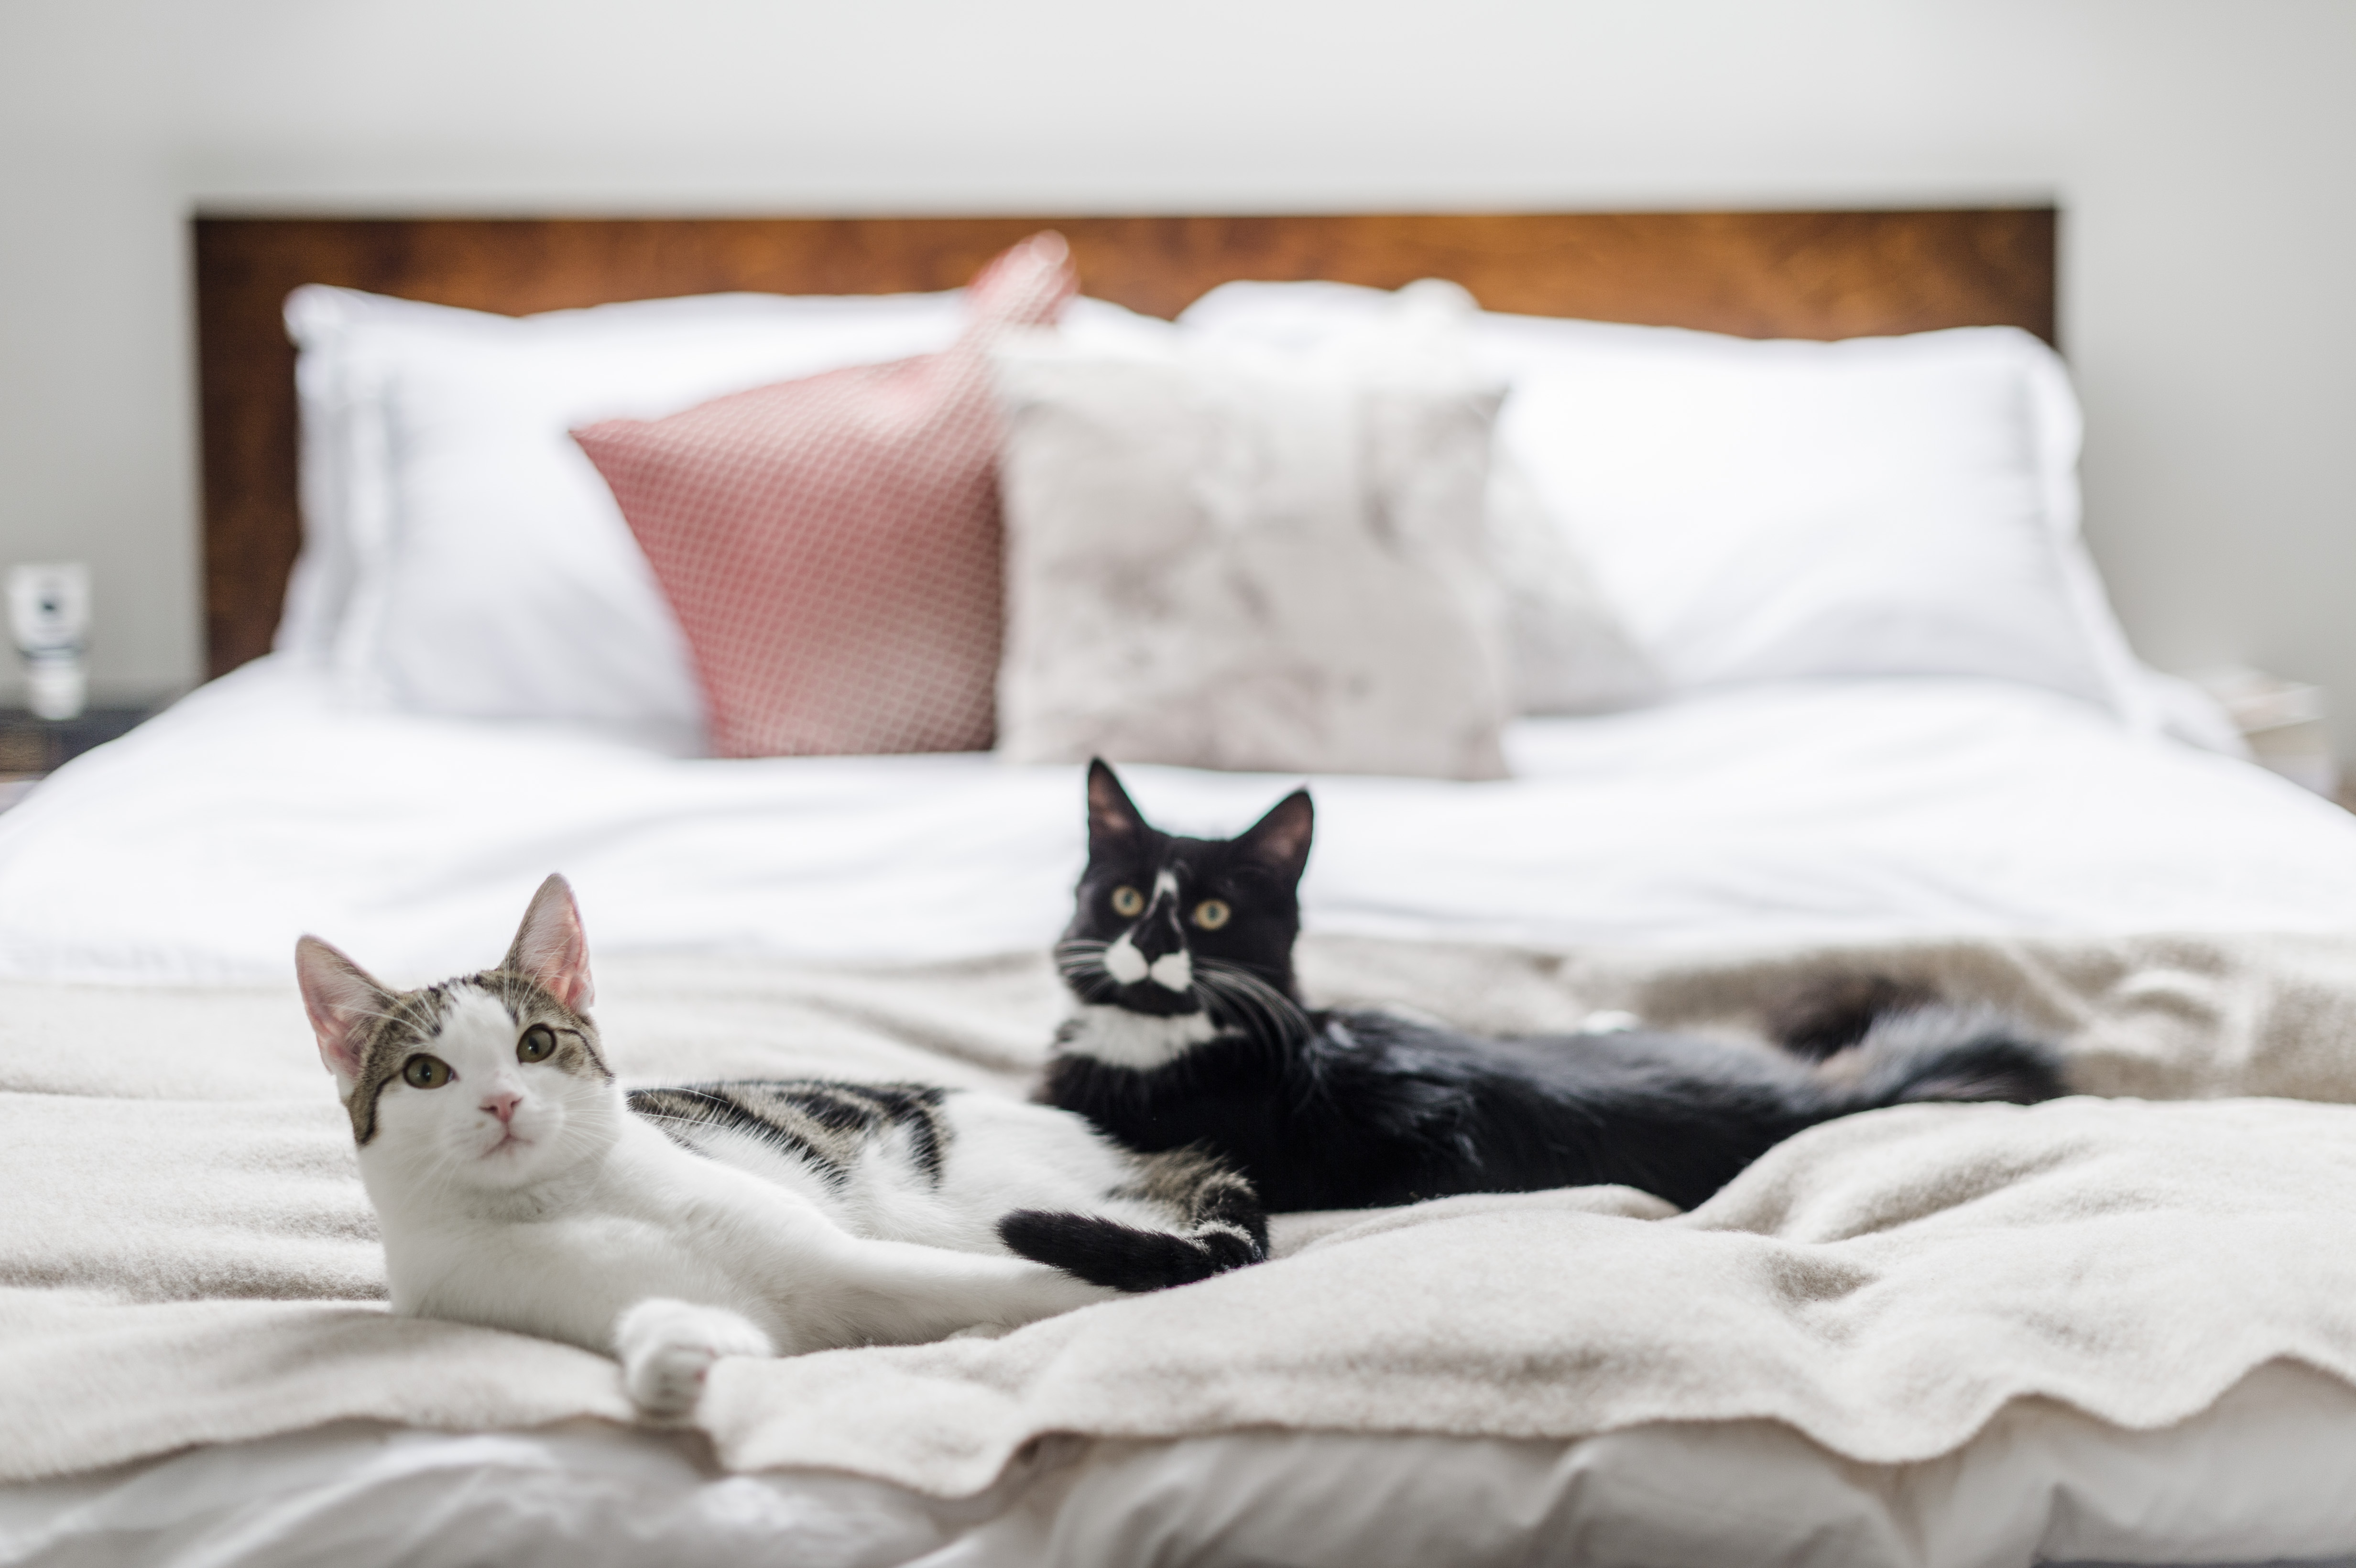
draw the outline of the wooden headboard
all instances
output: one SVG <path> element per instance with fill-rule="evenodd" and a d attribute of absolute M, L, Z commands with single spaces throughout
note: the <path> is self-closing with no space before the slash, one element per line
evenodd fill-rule
<path fill-rule="evenodd" d="M 2055 341 L 2056 212 L 2048 208 L 1849 212 L 789 219 L 528 219 L 196 218 L 194 227 L 204 476 L 206 614 L 210 674 L 219 675 L 268 650 L 300 538 L 293 353 L 280 321 L 284 296 L 303 283 L 322 283 L 513 315 L 626 300 L 741 290 L 790 293 L 866 293 L 958 287 L 997 251 L 1044 227 L 1068 236 L 1087 293 L 1166 317 L 1223 281 L 1328 279 L 1389 288 L 1429 275 L 1457 280 L 1491 310 L 1707 329 L 1746 336 L 1834 338 L 1974 325 L 2015 325 Z"/>

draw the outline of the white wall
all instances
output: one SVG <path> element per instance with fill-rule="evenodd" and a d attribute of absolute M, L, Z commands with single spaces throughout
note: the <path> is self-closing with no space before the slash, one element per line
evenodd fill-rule
<path fill-rule="evenodd" d="M 192 377 L 183 219 L 190 210 L 742 212 L 1308 209 L 1932 203 L 2056 198 L 2065 209 L 2064 336 L 2090 410 L 2089 532 L 2132 634 L 2165 667 L 2243 659 L 2327 683 L 2356 719 L 2356 620 L 2339 602 L 2356 583 L 2356 470 L 2343 458 L 2356 418 L 2356 295 L 2347 280 L 2356 240 L 2356 8 L 2339 0 L 1646 0 L 1642 4 L 1226 0 L 1150 7 L 1097 0 L 874 0 L 821 5 L 725 0 L 0 0 L 0 561 L 80 555 L 96 567 L 102 624 L 95 673 L 117 694 L 177 687 L 199 670 Z"/>

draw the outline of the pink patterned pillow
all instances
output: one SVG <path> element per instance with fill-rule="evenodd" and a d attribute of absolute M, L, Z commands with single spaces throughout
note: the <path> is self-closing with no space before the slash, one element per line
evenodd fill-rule
<path fill-rule="evenodd" d="M 680 620 L 706 691 L 712 753 L 732 756 L 980 750 L 991 745 L 1002 612 L 1001 532 L 995 469 L 1000 430 L 986 358 L 991 341 L 1007 329 L 1051 323 L 1076 288 L 1065 240 L 1044 232 L 994 259 L 968 289 L 969 326 L 948 350 L 888 364 L 855 367 L 734 394 L 658 421 L 613 420 L 572 432 L 605 479 Z"/>

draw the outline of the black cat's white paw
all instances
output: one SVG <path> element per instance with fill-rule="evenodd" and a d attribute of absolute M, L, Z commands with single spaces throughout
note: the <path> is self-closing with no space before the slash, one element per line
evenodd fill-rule
<path fill-rule="evenodd" d="M 626 1309 L 615 1322 L 614 1349 L 622 1367 L 625 1390 L 642 1414 L 658 1419 L 679 1419 L 691 1413 L 701 1397 L 712 1364 L 725 1356 L 767 1357 L 776 1353 L 773 1343 L 760 1328 L 735 1312 L 665 1298 L 649 1298 Z"/>

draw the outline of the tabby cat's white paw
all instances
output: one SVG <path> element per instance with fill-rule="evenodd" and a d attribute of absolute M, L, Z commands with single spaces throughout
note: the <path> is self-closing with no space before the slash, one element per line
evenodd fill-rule
<path fill-rule="evenodd" d="M 691 1412 L 701 1396 L 711 1365 L 723 1356 L 772 1356 L 776 1347 L 760 1328 L 735 1312 L 671 1299 L 648 1298 L 623 1311 L 614 1328 L 614 1350 L 621 1363 L 626 1392 L 643 1414 L 662 1418 L 681 1418 Z"/>

